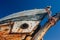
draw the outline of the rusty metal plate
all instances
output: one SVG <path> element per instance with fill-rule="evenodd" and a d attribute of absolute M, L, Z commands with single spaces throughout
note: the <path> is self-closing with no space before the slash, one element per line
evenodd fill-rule
<path fill-rule="evenodd" d="M 17 21 L 16 23 L 15 21 L 13 28 L 12 29 L 12 33 L 31 33 L 29 32 L 33 31 L 34 27 L 35 29 L 36 27 L 39 23 L 39 21 Z M 24 28 L 23 29 L 23 27 L 24 27 Z M 27 27 L 27 28 L 26 29 L 26 27 Z"/>

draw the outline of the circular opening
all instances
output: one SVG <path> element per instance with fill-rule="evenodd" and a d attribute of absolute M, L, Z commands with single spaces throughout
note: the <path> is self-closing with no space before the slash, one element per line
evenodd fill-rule
<path fill-rule="evenodd" d="M 21 28 L 24 29 L 28 28 L 30 26 L 26 23 L 25 23 L 21 25 Z"/>

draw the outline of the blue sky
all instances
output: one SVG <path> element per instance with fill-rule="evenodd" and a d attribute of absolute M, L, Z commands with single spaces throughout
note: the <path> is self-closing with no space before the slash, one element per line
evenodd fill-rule
<path fill-rule="evenodd" d="M 10 14 L 15 13 L 20 11 L 32 9 L 39 8 L 45 8 L 45 7 L 50 5 L 51 7 L 52 5 L 51 12 L 52 10 L 52 15 L 53 15 L 58 12 L 60 12 L 60 0 L 0 0 L 0 18 L 1 18 Z M 59 26 L 60 22 L 59 20 L 54 27 L 53 25 L 52 29 L 51 27 L 50 29 L 46 34 L 44 37 L 44 40 L 60 40 L 60 24 Z"/>

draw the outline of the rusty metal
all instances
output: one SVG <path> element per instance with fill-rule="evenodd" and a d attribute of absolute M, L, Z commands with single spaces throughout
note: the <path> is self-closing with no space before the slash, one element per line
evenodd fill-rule
<path fill-rule="evenodd" d="M 0 20 L 0 40 L 43 40 L 43 37 L 45 34 L 49 29 L 50 27 L 51 29 L 51 26 L 55 25 L 55 22 L 58 22 L 56 21 L 60 19 L 57 17 L 60 17 L 60 14 L 55 16 L 56 17 L 52 17 L 54 18 L 48 22 L 44 27 L 40 28 L 39 27 L 39 24 L 43 18 L 44 17 L 46 16 L 47 12 L 45 9 L 34 9 L 36 10 L 31 10 L 20 12 L 17 13 L 19 14 L 15 13 L 17 14 L 13 14 L 9 16 L 5 17 Z M 39 29 L 38 31 L 38 27 Z M 49 8 L 49 10 L 50 10 L 50 9 Z M 20 13 L 21 13 L 21 14 L 20 15 Z M 31 13 L 31 14 L 30 15 L 30 13 Z M 55 21 L 54 22 L 54 20 L 55 20 Z M 36 31 L 37 30 L 37 33 Z"/>
<path fill-rule="evenodd" d="M 38 31 L 32 39 L 33 40 L 41 40 L 50 27 L 54 25 L 55 23 L 54 24 L 53 20 L 52 20 L 46 24 L 43 28 Z M 55 20 L 55 22 L 59 19 L 57 18 L 53 19 Z"/>
<path fill-rule="evenodd" d="M 35 27 L 36 28 L 38 27 L 36 27 L 39 23 L 39 21 L 18 21 L 14 23 L 14 25 L 12 29 L 12 33 L 29 33 L 33 31 Z M 25 29 L 21 28 L 21 24 L 22 25 L 25 23 L 29 25 L 28 28 Z M 24 27 L 25 27 L 25 26 L 24 25 Z"/>

